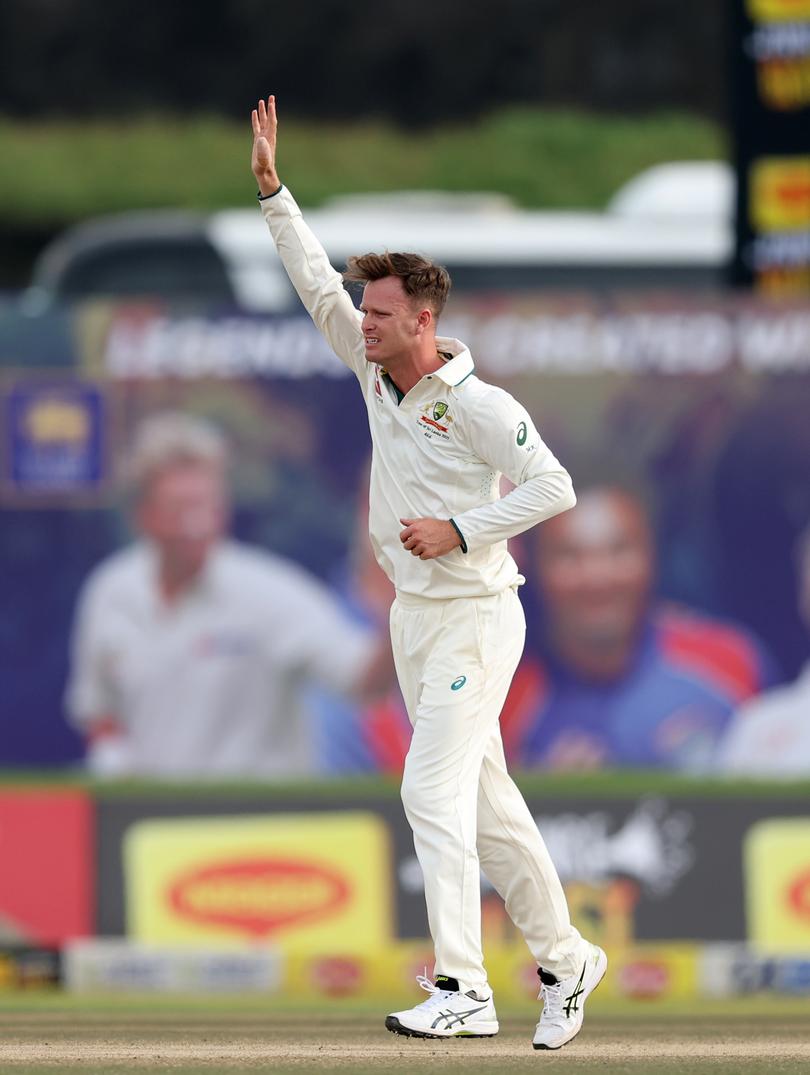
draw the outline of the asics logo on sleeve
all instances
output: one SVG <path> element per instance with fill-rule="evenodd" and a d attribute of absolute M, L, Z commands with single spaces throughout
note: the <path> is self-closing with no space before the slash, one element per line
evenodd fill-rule
<path fill-rule="evenodd" d="M 460 675 L 451 685 L 451 690 L 456 691 L 460 690 L 466 683 L 467 679 L 465 675 Z"/>

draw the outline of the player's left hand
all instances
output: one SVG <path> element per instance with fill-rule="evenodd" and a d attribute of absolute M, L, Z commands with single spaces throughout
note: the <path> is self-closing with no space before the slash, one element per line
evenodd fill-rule
<path fill-rule="evenodd" d="M 445 555 L 461 545 L 461 540 L 457 531 L 449 521 L 430 518 L 420 518 L 418 519 L 399 519 L 404 527 L 399 536 L 405 548 L 420 559 L 427 560 Z"/>

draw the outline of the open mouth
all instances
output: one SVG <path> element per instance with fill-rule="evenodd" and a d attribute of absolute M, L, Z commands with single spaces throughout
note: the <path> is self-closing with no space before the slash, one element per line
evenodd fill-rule
<path fill-rule="evenodd" d="M 380 342 L 379 338 L 375 337 L 366 337 L 365 340 L 366 345 L 369 346 L 375 345 Z"/>

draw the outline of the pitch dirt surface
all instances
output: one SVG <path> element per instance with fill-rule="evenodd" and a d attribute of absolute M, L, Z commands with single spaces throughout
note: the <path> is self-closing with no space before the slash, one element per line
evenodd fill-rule
<path fill-rule="evenodd" d="M 17 1002 L 11 1009 L 0 1000 L 0 1072 L 16 1075 L 52 1075 L 56 1071 L 119 1075 L 152 1071 L 190 1075 L 271 1071 L 279 1075 L 336 1072 L 370 1075 L 385 1072 L 463 1072 L 467 1075 L 543 1070 L 580 1075 L 671 1075 L 704 1071 L 717 1075 L 750 1075 L 755 1072 L 794 1073 L 810 1071 L 810 1005 L 744 1005 L 737 1015 L 730 1006 L 717 1011 L 657 1013 L 642 1005 L 636 1010 L 590 1012 L 580 1037 L 559 1052 L 535 1052 L 531 1047 L 534 1012 L 501 1016 L 501 1032 L 494 1040 L 456 1039 L 445 1042 L 408 1039 L 385 1032 L 380 1015 L 350 1009 L 308 1012 L 258 1008 L 254 997 L 241 1012 L 230 999 L 219 1010 L 215 1001 L 206 1001 L 207 1007 L 178 1006 L 170 1000 L 135 1003 L 131 1010 L 101 1003 L 62 1010 Z"/>

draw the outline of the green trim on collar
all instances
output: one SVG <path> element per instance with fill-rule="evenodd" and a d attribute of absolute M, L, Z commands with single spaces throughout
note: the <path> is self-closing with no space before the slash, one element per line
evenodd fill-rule
<path fill-rule="evenodd" d="M 393 389 L 397 398 L 397 405 L 399 406 L 406 396 L 399 388 L 393 380 L 387 370 L 383 370 L 382 375 L 387 381 Z"/>
<path fill-rule="evenodd" d="M 449 386 L 454 387 L 469 376 L 475 369 L 471 356 L 467 350 L 456 355 L 434 372 L 433 376 L 437 377 Z"/>

